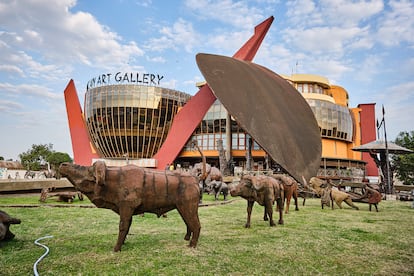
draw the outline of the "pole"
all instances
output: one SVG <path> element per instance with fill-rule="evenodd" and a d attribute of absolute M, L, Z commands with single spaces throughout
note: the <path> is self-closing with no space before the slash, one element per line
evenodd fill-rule
<path fill-rule="evenodd" d="M 383 119 L 384 129 L 385 148 L 386 167 L 387 173 L 387 194 L 391 194 L 391 179 L 390 175 L 391 173 L 390 171 L 389 156 L 388 144 L 387 139 L 385 121 L 385 113 L 384 106 L 382 106 Z"/>

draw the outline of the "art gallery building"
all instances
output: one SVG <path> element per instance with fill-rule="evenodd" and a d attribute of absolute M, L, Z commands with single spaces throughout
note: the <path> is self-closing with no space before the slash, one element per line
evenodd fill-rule
<path fill-rule="evenodd" d="M 159 149 L 166 137 L 175 115 L 184 104 L 190 99 L 192 95 L 158 86 L 160 76 L 147 74 L 146 81 L 143 75 L 123 74 L 117 77 L 123 82 L 109 83 L 110 75 L 105 79 L 100 78 L 88 83 L 84 105 L 84 118 L 91 143 L 101 158 L 117 160 L 150 160 Z M 359 152 L 352 151 L 353 147 L 376 139 L 375 117 L 375 104 L 363 104 L 350 109 L 348 94 L 344 88 L 330 84 L 326 78 L 314 75 L 296 74 L 289 76 L 283 76 L 306 100 L 314 113 L 319 126 L 322 142 L 322 156 L 320 169 L 318 175 L 322 177 L 349 179 L 359 181 L 364 177 L 366 166 L 368 175 L 377 175 L 375 164 L 369 164 L 371 159 Z M 262 170 L 278 165 L 271 162 L 263 150 L 237 123 L 227 112 L 222 104 L 217 99 L 194 132 L 190 140 L 196 139 L 208 163 L 218 166 L 219 160 L 218 141 L 220 140 L 226 153 L 226 158 L 233 161 L 235 167 L 246 168 L 246 153 L 248 149 L 253 159 L 252 170 Z M 201 161 L 200 154 L 192 148 L 185 146 L 174 162 L 184 168 Z"/>

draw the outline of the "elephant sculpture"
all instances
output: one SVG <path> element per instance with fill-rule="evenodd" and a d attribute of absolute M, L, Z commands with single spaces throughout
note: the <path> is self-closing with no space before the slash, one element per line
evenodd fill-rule
<path fill-rule="evenodd" d="M 289 209 L 291 198 L 293 197 L 295 204 L 295 210 L 297 211 L 299 210 L 298 205 L 298 184 L 296 180 L 290 176 L 285 174 L 273 174 L 272 177 L 279 180 L 283 184 L 284 190 L 285 201 L 286 203 L 285 214 L 289 213 Z"/>
<path fill-rule="evenodd" d="M 239 196 L 247 200 L 247 221 L 245 225 L 246 228 L 250 228 L 251 224 L 251 215 L 254 204 L 256 202 L 260 205 L 265 207 L 264 214 L 264 219 L 265 221 L 269 220 L 270 227 L 275 225 L 273 218 L 273 205 L 276 200 L 277 204 L 277 209 L 279 212 L 279 224 L 283 224 L 284 189 L 282 184 L 276 179 L 269 176 L 262 176 L 264 175 L 256 176 L 244 175 L 240 180 L 239 184 L 230 186 L 230 194 L 234 197 Z"/>
<path fill-rule="evenodd" d="M 106 166 L 103 161 L 97 161 L 91 166 L 83 166 L 66 163 L 62 163 L 59 169 L 61 176 L 66 177 L 75 187 L 78 190 L 87 196 L 97 207 L 102 208 L 110 209 L 119 214 L 120 218 L 118 239 L 114 248 L 115 252 L 120 251 L 128 233 L 132 222 L 132 216 L 145 213 L 154 213 L 159 217 L 170 210 L 177 209 L 187 227 L 187 231 L 184 240 L 190 240 L 189 247 L 196 247 L 200 232 L 201 227 L 198 214 L 199 200 L 199 189 L 197 177 L 187 174 L 174 171 L 161 171 L 143 168 L 133 165 L 129 165 L 121 167 Z"/>
<path fill-rule="evenodd" d="M 227 201 L 228 191 L 228 185 L 225 183 L 226 182 L 213 180 L 208 185 L 208 191 L 209 189 L 210 193 L 213 193 L 215 197 L 215 200 L 219 200 L 219 197 L 222 192 L 225 201 L 226 199 Z"/>

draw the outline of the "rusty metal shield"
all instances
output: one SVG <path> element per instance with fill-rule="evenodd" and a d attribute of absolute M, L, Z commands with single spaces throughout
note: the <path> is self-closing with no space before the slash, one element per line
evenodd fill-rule
<path fill-rule="evenodd" d="M 297 90 L 284 79 L 270 70 L 254 63 L 223 56 L 207 54 L 197 54 L 196 59 L 199 68 L 213 92 L 228 111 L 245 131 L 250 134 L 259 145 L 268 153 L 271 158 L 281 166 L 298 181 L 302 182 L 302 176 L 309 180 L 312 176 L 316 176 L 321 161 L 321 138 L 318 125 L 311 108 Z"/>

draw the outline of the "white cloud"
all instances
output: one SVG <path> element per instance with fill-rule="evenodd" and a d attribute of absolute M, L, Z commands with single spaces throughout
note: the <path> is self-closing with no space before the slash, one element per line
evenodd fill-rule
<path fill-rule="evenodd" d="M 14 101 L 6 100 L 0 100 L 0 112 L 3 113 L 13 113 L 17 110 L 22 110 L 24 106 L 18 102 Z"/>
<path fill-rule="evenodd" d="M 368 19 L 382 11 L 384 7 L 383 0 L 354 1 L 344 0 L 321 0 L 319 4 L 321 12 L 326 23 L 333 25 L 340 26 L 357 26 L 367 21 Z"/>
<path fill-rule="evenodd" d="M 150 39 L 145 47 L 149 51 L 156 51 L 161 52 L 170 49 L 178 51 L 183 49 L 187 52 L 191 52 L 194 46 L 200 43 L 199 36 L 194 30 L 191 23 L 181 18 L 179 18 L 171 27 L 167 26 L 161 28 L 160 33 L 161 37 Z"/>
<path fill-rule="evenodd" d="M 0 91 L 6 95 L 11 95 L 14 97 L 18 96 L 33 97 L 38 97 L 43 100 L 60 100 L 64 99 L 62 94 L 57 94 L 53 92 L 47 87 L 38 85 L 30 84 L 25 84 L 15 85 L 8 83 L 0 83 Z"/>
<path fill-rule="evenodd" d="M 378 55 L 367 55 L 365 58 L 358 63 L 357 67 L 354 68 L 354 73 L 355 79 L 360 80 L 364 82 L 371 82 L 379 72 L 377 68 L 381 68 L 380 66 L 382 62 L 382 57 Z M 358 73 L 358 72 L 364 72 L 359 74 Z"/>
<path fill-rule="evenodd" d="M 287 29 L 283 32 L 285 41 L 295 46 L 300 51 L 310 52 L 314 54 L 318 54 L 325 53 L 323 54 L 335 53 L 342 54 L 344 51 L 344 47 L 364 31 L 356 27 L 345 29 L 337 27 L 330 27 L 326 26 L 324 27 L 318 27 L 306 29 Z"/>
<path fill-rule="evenodd" d="M 412 119 L 414 116 L 414 111 L 413 107 L 414 97 L 414 81 L 403 83 L 390 87 L 383 92 L 380 96 L 384 101 L 383 103 L 385 110 L 385 114 L 386 126 L 389 140 L 393 140 L 401 131 L 410 131 L 414 130 Z M 377 114 L 377 118 L 382 118 L 382 113 L 381 115 L 378 110 Z"/>
<path fill-rule="evenodd" d="M 310 0 L 297 0 L 295 1 L 290 1 L 286 4 L 288 9 L 286 15 L 289 21 L 290 25 L 295 26 L 299 28 L 306 25 L 311 26 L 320 25 L 323 21 L 323 14 L 318 10 L 314 1 Z"/>
<path fill-rule="evenodd" d="M 221 22 L 235 26 L 239 28 L 245 28 L 250 30 L 261 20 L 267 16 L 262 15 L 263 11 L 256 8 L 248 5 L 248 1 L 217 0 L 216 0 L 186 0 L 185 3 L 186 7 L 194 12 L 198 18 L 212 20 Z"/>
<path fill-rule="evenodd" d="M 90 13 L 82 12 L 71 13 L 71 9 L 77 1 L 49 1 L 45 0 L 35 1 L 22 0 L 10 2 L 7 8 L 4 4 L 0 10 L 0 23 L 12 39 L 8 39 L 3 35 L 0 39 L 12 49 L 30 56 L 34 59 L 36 54 L 39 60 L 47 60 L 54 63 L 63 64 L 68 62 L 77 63 L 106 68 L 123 63 L 131 56 L 143 56 L 143 51 L 133 42 L 124 43 L 120 36 L 98 22 Z"/>
<path fill-rule="evenodd" d="M 389 3 L 389 11 L 387 8 L 385 15 L 379 23 L 379 27 L 377 37 L 378 41 L 388 47 L 395 46 L 406 42 L 412 47 L 414 47 L 414 2 L 407 0 L 399 1 L 395 1 L 391 0 Z"/>

